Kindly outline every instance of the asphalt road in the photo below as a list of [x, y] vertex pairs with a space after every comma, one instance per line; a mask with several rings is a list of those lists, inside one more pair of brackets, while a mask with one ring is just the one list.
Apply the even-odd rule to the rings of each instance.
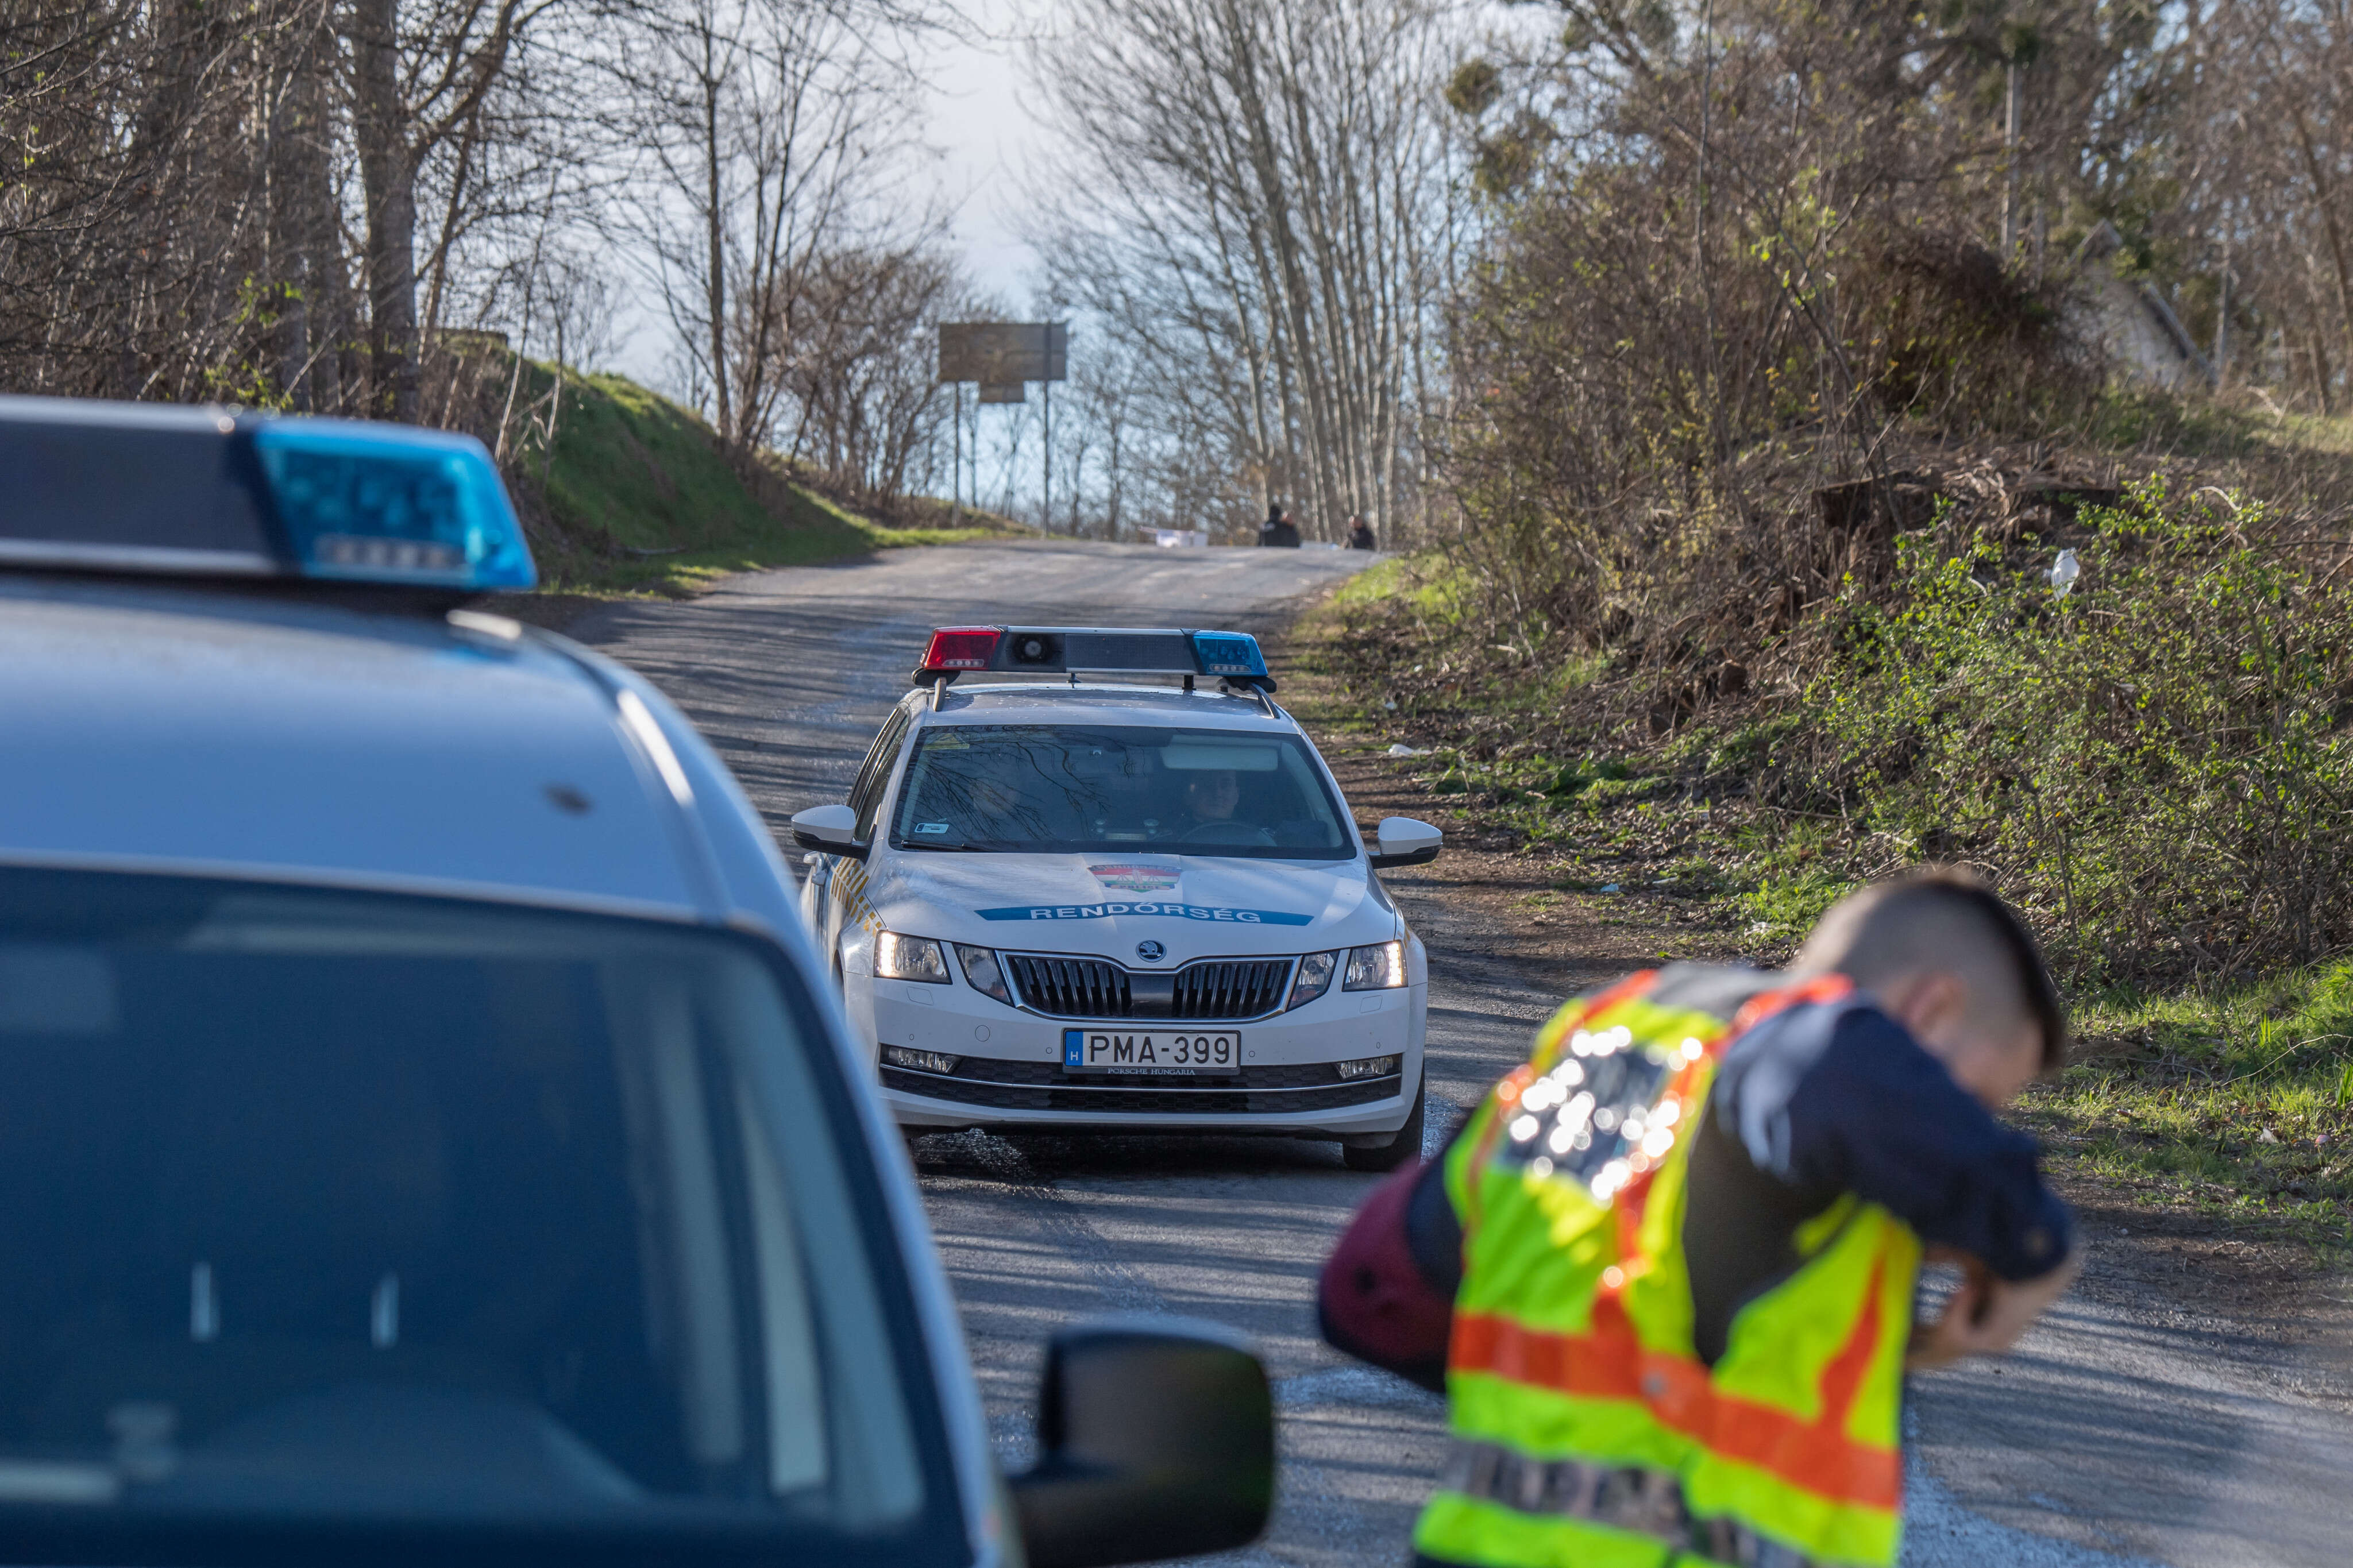
[[[1242, 1560], [1319, 1565], [1398, 1562], [1441, 1447], [1442, 1411], [1436, 1398], [1336, 1356], [1314, 1336], [1314, 1274], [1335, 1233], [1376, 1179], [1345, 1172], [1334, 1147], [1273, 1139], [1004, 1139], [968, 1133], [923, 1138], [916, 1155], [930, 1216], [956, 1291], [994, 1433], [1009, 1463], [1024, 1462], [1041, 1341], [1060, 1323], [1109, 1311], [1175, 1312], [1213, 1319], [1254, 1335], [1274, 1377], [1283, 1422], [1281, 1504], [1270, 1538]], [[2160, 1301], [2101, 1289], [2096, 1252], [2087, 1285], [1999, 1370], [1982, 1364], [1917, 1380], [1910, 1406], [1912, 1475], [1906, 1568], [2162, 1563], [2173, 1568], [2334, 1568], [2353, 1559], [2353, 1422], [2297, 1392], [2297, 1368], [2224, 1325], [2182, 1320]], [[655, 679], [700, 724], [778, 829], [794, 810], [840, 798], [875, 726], [898, 696], [929, 626], [974, 622], [1279, 626], [1293, 604], [1366, 563], [1349, 552], [1156, 549], [1027, 542], [900, 552], [844, 564], [746, 574], [692, 602], [621, 604], [591, 611], [569, 628]], [[1533, 1026], [1577, 977], [1518, 973], [1484, 956], [1481, 930], [1446, 900], [1445, 860], [1388, 879], [1430, 951], [1431, 1140], [1523, 1051]]]

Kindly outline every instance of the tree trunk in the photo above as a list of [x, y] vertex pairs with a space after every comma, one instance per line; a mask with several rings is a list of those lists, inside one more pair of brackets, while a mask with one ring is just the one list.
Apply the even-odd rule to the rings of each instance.
[[272, 84], [272, 110], [267, 119], [269, 207], [266, 237], [267, 266], [277, 312], [275, 337], [278, 386], [291, 410], [311, 412], [307, 370], [310, 354], [310, 312], [311, 293], [307, 274], [310, 257], [302, 209], [303, 112], [309, 51], [298, 48], [288, 60], [285, 81]]
[[397, 0], [353, 0], [351, 20], [359, 159], [366, 213], [366, 258], [369, 291], [370, 414], [412, 423], [418, 412], [417, 332], [414, 247], [416, 224], [416, 164], [399, 91]]
[[[2353, 264], [2349, 264], [2345, 238], [2338, 219], [2334, 188], [2322, 166], [2304, 110], [2299, 104], [2291, 110], [2291, 119], [2296, 132], [2299, 147], [2322, 220], [2333, 268], [2338, 313], [2348, 342], [2353, 342]], [[2327, 397], [2324, 380], [2324, 408]]]
[[332, 163], [334, 130], [330, 113], [328, 71], [332, 47], [326, 0], [308, 0], [294, 25], [287, 80], [272, 132], [270, 172], [272, 230], [269, 242], [277, 278], [286, 289], [280, 334], [280, 389], [297, 412], [340, 413], [341, 394], [336, 339], [347, 325], [342, 252], [334, 207]]
[[715, 51], [714, 29], [706, 26], [702, 37], [704, 55], [701, 82], [703, 120], [702, 129], [705, 180], [704, 197], [707, 248], [706, 286], [710, 359], [715, 402], [715, 426], [723, 443], [732, 450], [736, 445], [731, 408], [730, 370], [726, 350], [725, 215], [723, 205], [719, 100], [722, 85]]

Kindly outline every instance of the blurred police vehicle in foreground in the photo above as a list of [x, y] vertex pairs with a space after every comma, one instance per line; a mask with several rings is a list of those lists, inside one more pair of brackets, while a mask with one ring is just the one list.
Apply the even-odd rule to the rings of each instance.
[[[1222, 631], [979, 626], [934, 631], [913, 682], [875, 739], [847, 802], [799, 813], [793, 829], [810, 855], [803, 908], [838, 968], [852, 1027], [872, 1056], [888, 1106], [904, 1127], [1285, 1133], [1338, 1140], [1351, 1167], [1387, 1171], [1421, 1152], [1427, 983], [1423, 950], [1374, 875], [1378, 867], [1425, 862], [1440, 851], [1439, 830], [1406, 817], [1383, 820], [1368, 850], [1328, 769], [1300, 726], [1271, 700], [1274, 686], [1254, 637]], [[965, 672], [1048, 678], [948, 689]]]
[[625, 669], [561, 639], [454, 606], [482, 590], [529, 587], [534, 569], [495, 469], [477, 442], [413, 429], [136, 406], [0, 398], [0, 1562], [1018, 1564], [1109, 1563], [1240, 1545], [1261, 1529], [1271, 1496], [1271, 1418], [1259, 1363], [1214, 1329], [1127, 1322], [1071, 1331], [1049, 1351], [1035, 1469], [1002, 1481], [898, 1138], [873, 1099], [769, 837], [724, 768], [661, 696]]

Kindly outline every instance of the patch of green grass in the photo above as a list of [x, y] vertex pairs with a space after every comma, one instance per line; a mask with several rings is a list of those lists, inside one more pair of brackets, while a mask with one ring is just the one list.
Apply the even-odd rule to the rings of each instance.
[[2098, 402], [2087, 435], [2100, 446], [2126, 449], [2158, 449], [2186, 457], [2241, 457], [2258, 451], [2288, 435], [2280, 418], [2205, 398], [2193, 398], [2120, 382], [2112, 384]]
[[1820, 860], [1805, 859], [1790, 852], [1801, 847], [1790, 844], [1771, 858], [1767, 867], [1736, 900], [1747, 921], [1743, 933], [1751, 943], [1795, 947], [1836, 900], [1853, 889], [1854, 884]]
[[2088, 432], [2094, 439], [2111, 447], [2162, 451], [2174, 456], [2205, 458], [2238, 458], [2264, 453], [2295, 451], [2332, 455], [2353, 454], [2353, 420], [2346, 416], [2271, 409], [2253, 403], [2225, 402], [2119, 384], [2111, 386], [2101, 401]]
[[1392, 603], [1420, 616], [1451, 623], [1461, 615], [1468, 582], [1461, 567], [1432, 552], [1395, 557], [1379, 563], [1345, 579], [1324, 605], [1330, 612]]
[[691, 413], [621, 376], [584, 377], [569, 390], [551, 463], [544, 466], [543, 491], [550, 508], [567, 524], [594, 528], [621, 546], [646, 549], [709, 549], [760, 531], [771, 519], [718, 453], [708, 426]]
[[1398, 557], [1378, 563], [1344, 580], [1328, 602], [1335, 605], [1366, 605], [1396, 597], [1402, 590], [1402, 584], [1409, 564], [1409, 557]]
[[[535, 490], [547, 521], [532, 538], [545, 592], [684, 596], [733, 572], [839, 559], [880, 549], [954, 542], [998, 535], [1003, 528], [892, 528], [877, 523], [779, 476], [765, 482], [765, 503], [720, 453], [712, 431], [696, 415], [623, 376], [568, 373], [554, 451], [528, 450], [511, 467], [523, 486]], [[554, 367], [534, 361], [526, 366], [522, 399], [543, 397], [554, 383]]]
[[2223, 988], [2150, 994], [2116, 990], [2080, 1000], [2076, 1011], [2077, 1060], [2055, 1080], [2030, 1091], [2026, 1112], [2061, 1152], [2107, 1179], [2154, 1188], [2168, 1196], [2331, 1248], [2353, 1244], [2353, 963], [2339, 962]]

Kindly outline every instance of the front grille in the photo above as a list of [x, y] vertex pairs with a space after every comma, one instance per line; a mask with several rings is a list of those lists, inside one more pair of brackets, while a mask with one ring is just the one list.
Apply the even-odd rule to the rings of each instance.
[[1120, 1113], [1278, 1115], [1343, 1108], [1393, 1098], [1399, 1093], [1399, 1075], [1307, 1088], [1268, 1088], [1257, 1080], [1260, 1073], [1295, 1074], [1299, 1069], [1246, 1069], [1241, 1088], [1221, 1079], [1212, 1088], [1113, 1088], [1090, 1079], [1032, 1083], [988, 1081], [965, 1076], [973, 1064], [969, 1058], [955, 1076], [943, 1076], [885, 1066], [880, 1071], [883, 1087], [934, 1099], [1008, 1110], [1056, 1110], [1113, 1114]]
[[1099, 960], [1010, 954], [1006, 962], [1021, 999], [1036, 1011], [1051, 1016], [1078, 1018], [1107, 1018], [1130, 1016], [1134, 999], [1127, 973], [1117, 966]]
[[1274, 1010], [1282, 1002], [1289, 983], [1292, 959], [1220, 960], [1197, 962], [1176, 972], [1170, 1016], [1180, 1019], [1199, 1020], [1250, 1018]]
[[[1055, 1061], [1009, 1060], [966, 1056], [960, 1058], [953, 1075], [955, 1079], [1013, 1085], [1078, 1085], [1134, 1086], [1141, 1075], [1068, 1072]], [[1243, 1088], [1255, 1090], [1316, 1089], [1351, 1081], [1341, 1079], [1335, 1066], [1327, 1062], [1245, 1067], [1235, 1072], [1198, 1080], [1222, 1088]]]
[[1050, 1016], [1080, 1019], [1145, 1018], [1198, 1021], [1250, 1019], [1275, 1012], [1283, 1005], [1296, 959], [1199, 959], [1174, 972], [1131, 971], [1103, 960], [1041, 954], [1007, 954], [1003, 959], [1019, 1000], [1033, 1011]]

